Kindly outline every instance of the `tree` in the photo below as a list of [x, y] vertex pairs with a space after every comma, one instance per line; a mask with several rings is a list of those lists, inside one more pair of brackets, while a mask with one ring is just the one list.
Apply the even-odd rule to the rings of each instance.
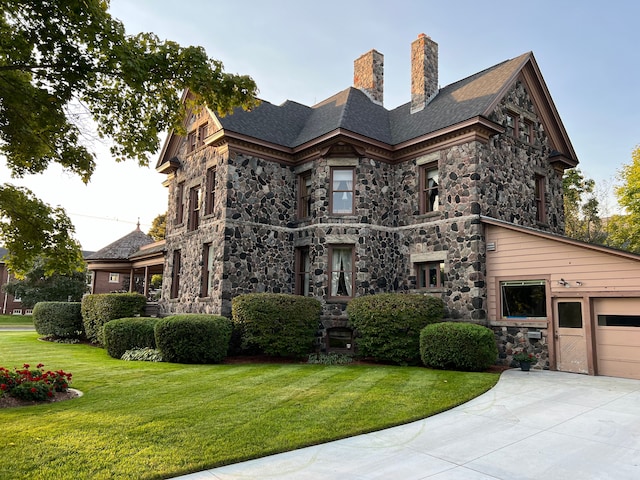
[[152, 222], [152, 225], [148, 233], [148, 235], [152, 237], [156, 242], [165, 238], [166, 230], [166, 213], [163, 213], [154, 218]]
[[47, 275], [45, 265], [51, 262], [46, 259], [39, 257], [35, 262], [33, 268], [27, 272], [23, 279], [19, 279], [10, 281], [3, 286], [3, 290], [17, 298], [20, 298], [22, 303], [25, 308], [32, 308], [37, 303], [43, 301], [81, 301], [83, 294], [87, 292], [86, 270], [76, 271], [69, 275], [65, 275], [57, 274]]
[[625, 209], [626, 214], [622, 215], [614, 215], [609, 219], [607, 227], [608, 233], [607, 244], [619, 248], [631, 251], [636, 253], [640, 253], [640, 146], [637, 146], [632, 153], [632, 162], [623, 166], [622, 170], [618, 173], [618, 178], [623, 183], [614, 189], [619, 205]]
[[603, 243], [606, 237], [601, 219], [599, 215], [599, 203], [595, 194], [595, 180], [585, 178], [580, 169], [574, 168], [565, 171], [563, 178], [563, 187], [565, 222], [565, 234], [570, 237], [591, 243]]
[[[159, 149], [159, 132], [171, 130], [185, 135], [183, 121], [186, 111], [205, 105], [221, 115], [229, 114], [236, 106], [248, 109], [258, 104], [256, 83], [249, 77], [225, 73], [221, 62], [209, 58], [202, 47], [183, 47], [173, 41], [161, 41], [151, 33], [127, 35], [123, 24], [108, 13], [109, 0], [0, 0], [0, 148], [14, 177], [21, 177], [28, 173], [43, 173], [52, 162], [58, 163], [87, 183], [95, 169], [95, 154], [84, 144], [81, 118], [89, 115], [95, 123], [99, 137], [112, 139], [111, 152], [115, 160], [136, 159], [140, 165], [148, 165], [150, 155]], [[5, 199], [0, 199], [0, 221], [13, 224], [14, 240], [25, 244], [22, 261], [10, 261], [16, 273], [25, 270], [25, 261], [32, 261], [43, 251], [38, 239], [15, 227], [20, 220]], [[73, 230], [69, 221], [58, 228], [57, 234], [71, 239]], [[56, 238], [51, 238], [47, 248], [54, 248]], [[23, 192], [29, 200], [34, 200], [32, 193]], [[0, 240], [6, 241], [4, 229], [0, 234]], [[15, 196], [15, 189], [9, 189], [9, 195]], [[16, 254], [7, 246], [11, 256]], [[37, 205], [29, 201], [26, 206]]]

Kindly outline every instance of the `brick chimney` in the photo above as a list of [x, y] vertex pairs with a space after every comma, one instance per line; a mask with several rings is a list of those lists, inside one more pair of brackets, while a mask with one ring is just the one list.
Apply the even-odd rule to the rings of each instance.
[[362, 91], [375, 103], [379, 105], [383, 105], [383, 72], [384, 66], [383, 62], [384, 56], [375, 50], [372, 50], [364, 54], [354, 61], [354, 86]]
[[418, 37], [411, 45], [411, 113], [421, 111], [438, 92], [438, 44], [422, 32]]

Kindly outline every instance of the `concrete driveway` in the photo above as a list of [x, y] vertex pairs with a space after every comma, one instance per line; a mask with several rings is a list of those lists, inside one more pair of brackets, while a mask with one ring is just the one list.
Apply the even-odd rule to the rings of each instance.
[[309, 479], [380, 479], [489, 480], [542, 479], [549, 480], [572, 479], [602, 479], [628, 480], [640, 478], [640, 381], [607, 377], [599, 377], [548, 371], [523, 372], [515, 369], [504, 372], [496, 387], [478, 398], [451, 410], [423, 420], [381, 431], [179, 477], [184, 480]]

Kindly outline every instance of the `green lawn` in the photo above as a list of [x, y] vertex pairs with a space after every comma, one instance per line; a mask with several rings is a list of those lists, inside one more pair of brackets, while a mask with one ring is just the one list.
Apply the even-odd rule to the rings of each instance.
[[0, 315], [0, 327], [15, 326], [33, 326], [33, 321], [31, 315]]
[[84, 392], [83, 397], [65, 402], [0, 410], [0, 478], [25, 479], [106, 479], [165, 478], [342, 438], [423, 418], [467, 401], [491, 388], [498, 380], [497, 374], [436, 371], [417, 367], [368, 366], [330, 366], [299, 364], [185, 365], [164, 363], [128, 362], [112, 359], [101, 349], [84, 345], [57, 344], [39, 341], [35, 332], [0, 332], [0, 365], [8, 368], [41, 362], [49, 369], [63, 369], [74, 374], [72, 386]]

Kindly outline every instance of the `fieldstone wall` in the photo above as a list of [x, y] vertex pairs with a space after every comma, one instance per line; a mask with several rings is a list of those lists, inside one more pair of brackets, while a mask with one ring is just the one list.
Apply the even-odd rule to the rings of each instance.
[[[500, 326], [502, 327], [492, 327], [495, 335], [498, 346], [499, 356], [498, 364], [517, 367], [518, 363], [513, 360], [513, 355], [521, 351], [532, 353], [538, 358], [537, 363], [532, 364], [532, 368], [543, 369], [549, 369], [548, 333], [548, 329], [524, 327]], [[528, 332], [541, 332], [541, 339], [532, 339], [528, 338]]]

